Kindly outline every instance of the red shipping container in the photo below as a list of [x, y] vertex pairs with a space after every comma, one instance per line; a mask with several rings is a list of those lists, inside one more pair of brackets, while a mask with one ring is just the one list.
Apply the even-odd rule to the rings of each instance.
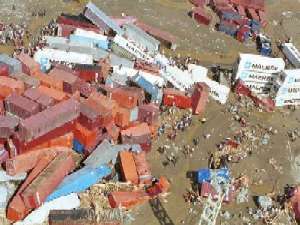
[[116, 126], [116, 125], [113, 120], [112, 122], [106, 125], [105, 128], [106, 131], [111, 140], [113, 140], [116, 144], [118, 141], [118, 140], [120, 133], [120, 128]]
[[0, 100], [0, 115], [3, 116], [5, 115], [5, 111], [4, 104], [3, 100]]
[[156, 64], [151, 64], [147, 62], [140, 60], [136, 60], [134, 65], [134, 69], [139, 70], [140, 70], [150, 73], [154, 75], [156, 75], [160, 76], [159, 73], [160, 75], [160, 70], [159, 66], [155, 65]]
[[239, 14], [240, 15], [244, 17], [248, 16], [246, 14], [245, 8], [243, 6], [239, 5], [237, 6], [237, 10]]
[[116, 125], [117, 125], [122, 128], [127, 127], [130, 123], [130, 110], [122, 107], [119, 107], [119, 111], [117, 113], [115, 117], [115, 121]]
[[17, 116], [22, 119], [25, 119], [32, 116], [33, 115], [37, 114], [40, 110], [40, 107], [38, 103], [31, 101], [31, 100], [24, 97], [16, 94], [12, 94], [5, 99], [5, 107], [6, 111], [11, 113], [12, 114]]
[[194, 9], [193, 8], [192, 15], [193, 19], [194, 19], [200, 24], [209, 25], [211, 21], [211, 16], [207, 15], [204, 11], [202, 7], [198, 7]]
[[75, 121], [70, 121], [72, 122], [68, 122], [61, 126], [56, 128], [45, 134], [41, 136], [30, 141], [22, 141], [22, 140], [18, 134], [14, 135], [12, 141], [13, 139], [13, 144], [14, 144], [18, 154], [22, 154], [25, 152], [29, 151], [51, 139], [57, 138], [70, 132], [73, 132], [75, 128]]
[[246, 39], [245, 35], [249, 34], [250, 32], [250, 27], [246, 25], [243, 26], [239, 29], [237, 33], [237, 37], [236, 37], [238, 41], [242, 42], [246, 41]]
[[54, 105], [55, 104], [55, 100], [52, 98], [42, 93], [36, 88], [30, 88], [32, 89], [27, 89], [23, 94], [23, 96], [34, 101], [40, 105], [40, 109], [41, 111], [47, 109], [49, 107]]
[[208, 100], [209, 92], [209, 88], [205, 83], [199, 82], [201, 83], [196, 83], [192, 97], [192, 106], [193, 114], [200, 114], [204, 113], [205, 108]]
[[58, 16], [56, 21], [58, 22], [56, 23], [67, 25], [75, 26], [77, 28], [92, 28], [97, 30], [100, 31], [99, 28], [98, 28], [94, 25], [90, 23], [80, 20], [78, 20], [74, 18], [72, 18], [68, 16], [60, 15], [62, 16]]
[[112, 117], [116, 117], [115, 116], [118, 111], [119, 106], [117, 102], [99, 93], [95, 92], [92, 92], [89, 98], [99, 105], [103, 106], [105, 108], [111, 112]]
[[187, 96], [184, 92], [179, 91], [175, 89], [169, 88], [165, 88], [163, 91], [163, 104], [166, 106], [176, 106], [176, 107], [184, 109], [191, 108], [191, 97]]
[[10, 116], [0, 116], [0, 138], [9, 138], [15, 131], [19, 123], [19, 121], [16, 117]]
[[9, 66], [6, 64], [2, 64], [1, 62], [0, 67], [0, 76], [9, 76]]
[[247, 11], [251, 19], [253, 19], [257, 21], [260, 21], [260, 19], [258, 15], [255, 10], [256, 9], [248, 8], [247, 7]]
[[33, 209], [39, 207], [54, 190], [60, 183], [64, 177], [74, 170], [75, 164], [71, 154], [64, 152], [57, 155], [39, 175], [24, 191], [21, 195], [26, 207]]
[[5, 148], [3, 144], [0, 144], [0, 164], [2, 164], [6, 162], [7, 159], [8, 161], [9, 157], [9, 153]]
[[78, 77], [77, 77], [69, 71], [64, 70], [60, 68], [53, 68], [48, 75], [54, 78], [63, 82], [63, 91], [70, 94], [74, 93], [76, 90], [76, 84]]
[[29, 55], [22, 52], [18, 56], [17, 54], [17, 58], [22, 64], [22, 72], [27, 74], [30, 75], [32, 70], [34, 70], [34, 69], [39, 67], [39, 64], [31, 57]]
[[149, 125], [152, 124], [156, 123], [158, 120], [158, 119], [160, 112], [159, 107], [157, 105], [150, 103], [151, 104], [143, 105], [139, 106], [138, 115], [138, 120], [141, 122], [145, 122], [149, 124]]
[[12, 93], [14, 92], [17, 94], [22, 94], [24, 91], [25, 87], [23, 82], [22, 81], [18, 81], [10, 77], [2, 76], [0, 76], [0, 90], [1, 90], [0, 94], [2, 97], [6, 97]]
[[122, 180], [126, 182], [130, 182], [134, 184], [138, 184], [139, 182], [138, 173], [137, 175], [137, 170], [132, 153], [127, 151], [123, 151], [119, 153], [120, 162], [121, 170]]
[[125, 192], [112, 192], [108, 195], [108, 199], [111, 207], [114, 208], [118, 208], [119, 206], [129, 209], [140, 204], [142, 204], [150, 199], [146, 192], [142, 191], [137, 191], [127, 192], [123, 191]]
[[38, 87], [38, 91], [45, 95], [47, 95], [49, 97], [54, 99], [55, 101], [60, 102], [67, 99], [67, 97], [66, 93], [63, 92], [50, 87], [50, 88], [42, 85]]
[[37, 69], [32, 70], [31, 75], [35, 77], [39, 80], [40, 80], [40, 84], [46, 86], [46, 87], [55, 89], [59, 91], [63, 91], [63, 83], [62, 81], [55, 78], [47, 75], [47, 74], [42, 73], [39, 68], [35, 68]]
[[129, 89], [123, 88], [115, 88], [117, 89], [113, 89], [113, 90], [110, 97], [114, 100], [122, 107], [126, 108], [131, 109], [137, 106], [138, 102], [138, 93], [134, 92]]
[[[27, 142], [37, 138], [44, 135], [53, 130], [77, 119], [79, 115], [80, 110], [79, 103], [73, 99], [69, 99], [47, 109], [43, 111], [24, 120], [20, 123], [19, 130], [20, 137]], [[63, 134], [59, 135], [60, 136]]]
[[261, 27], [266, 27], [266, 26], [268, 23], [266, 17], [265, 12], [261, 10], [259, 10], [258, 13], [261, 25], [263, 26]]
[[157, 182], [152, 186], [146, 189], [146, 191], [149, 195], [151, 197], [157, 196], [159, 194], [168, 192], [168, 191], [170, 188], [170, 184], [168, 180], [164, 177], [160, 177], [159, 181]]
[[92, 153], [95, 149], [104, 139], [108, 139], [107, 134], [108, 133], [103, 133], [103, 129], [99, 129], [95, 140], [93, 145], [91, 145], [91, 146], [84, 149], [84, 153], [85, 157], [86, 157]]
[[17, 192], [13, 198], [10, 202], [8, 206], [7, 213], [7, 218], [11, 221], [16, 221], [24, 219], [30, 212], [31, 208], [25, 206], [24, 202], [20, 195], [32, 182], [49, 164], [53, 159], [54, 159], [55, 155], [48, 154], [40, 158], [36, 165], [30, 173], [24, 182], [22, 183]]
[[76, 140], [77, 140], [87, 148], [88, 148], [95, 145], [96, 138], [100, 131], [99, 132], [99, 128], [95, 128], [92, 130], [89, 129], [83, 126], [79, 123], [76, 123], [76, 127], [74, 131], [74, 136]]
[[53, 148], [49, 148], [37, 149], [33, 151], [22, 154], [11, 158], [6, 161], [6, 171], [9, 175], [13, 176], [20, 173], [27, 172], [33, 168], [34, 168], [38, 161], [45, 155], [54, 155], [61, 152], [69, 152], [73, 151], [69, 148], [61, 147], [51, 147]]
[[76, 71], [76, 72], [80, 78], [86, 81], [93, 82], [98, 80], [97, 78], [101, 76], [101, 66], [99, 65], [90, 65], [80, 64], [76, 64], [74, 67], [74, 71]]
[[151, 141], [151, 132], [149, 127], [147, 123], [142, 123], [138, 124], [133, 127], [127, 128], [129, 129], [123, 130], [121, 132], [121, 139], [123, 144], [135, 144], [146, 143], [150, 141]]
[[133, 153], [133, 158], [135, 163], [138, 176], [140, 185], [141, 184], [151, 184], [152, 180], [152, 177], [151, 170], [146, 158], [146, 153], [147, 152], [143, 151], [139, 153]]

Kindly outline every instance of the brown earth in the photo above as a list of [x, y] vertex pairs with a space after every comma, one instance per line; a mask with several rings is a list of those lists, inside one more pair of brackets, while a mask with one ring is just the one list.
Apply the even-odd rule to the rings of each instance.
[[[216, 144], [228, 137], [232, 137], [240, 127], [238, 123], [232, 120], [232, 115], [222, 106], [211, 100], [203, 117], [207, 118], [207, 123], [201, 124], [199, 115], [193, 118], [193, 125], [185, 132], [180, 134], [172, 144], [164, 135], [157, 139], [149, 156], [153, 174], [157, 176], [164, 175], [168, 177], [172, 184], [171, 191], [166, 200], [162, 200], [163, 206], [175, 225], [180, 224], [182, 220], [186, 220], [185, 224], [197, 224], [201, 211], [197, 210], [194, 216], [188, 213], [189, 205], [184, 202], [183, 195], [191, 186], [190, 180], [186, 177], [186, 173], [207, 166], [209, 153], [216, 151]], [[235, 62], [239, 52], [256, 52], [254, 43], [242, 44], [227, 35], [214, 31], [214, 24], [209, 27], [199, 25], [186, 15], [193, 6], [186, 0], [93, 0], [108, 14], [117, 16], [123, 13], [135, 16], [145, 22], [170, 32], [178, 38], [178, 48], [175, 52], [167, 50], [166, 52], [171, 55], [190, 56], [199, 59], [207, 64], [222, 63], [227, 64]], [[293, 157], [299, 155], [300, 143], [299, 139], [290, 143], [291, 150], [287, 149], [288, 139], [286, 131], [299, 127], [300, 116], [299, 111], [293, 111], [277, 109], [275, 113], [265, 113], [252, 110], [247, 120], [251, 126], [260, 126], [259, 131], [270, 128], [279, 130], [277, 134], [272, 135], [268, 145], [257, 145], [257, 150], [250, 156], [238, 163], [229, 165], [234, 177], [241, 173], [245, 174], [254, 182], [262, 181], [262, 185], [250, 185], [251, 195], [262, 195], [273, 191], [280, 192], [286, 183], [292, 184], [299, 181], [299, 170], [292, 169]], [[75, 3], [65, 3], [59, 0], [48, 1], [42, 0], [32, 0], [28, 1], [16, 0], [2, 1], [0, 3], [1, 8], [0, 15], [3, 21], [14, 22], [28, 22], [31, 32], [36, 33], [39, 27], [47, 23], [50, 19], [54, 18], [62, 12], [71, 13], [79, 13], [82, 9], [82, 5]], [[300, 49], [300, 38], [299, 34], [300, 20], [300, 2], [295, 0], [267, 0], [267, 13], [269, 24], [265, 32], [271, 36], [273, 41], [281, 40], [292, 37], [296, 46]], [[161, 224], [154, 214], [150, 206], [146, 204], [133, 211], [135, 220], [132, 224], [156, 225]], [[240, 205], [232, 204], [223, 206], [223, 208], [234, 214], [235, 218], [229, 221], [222, 219], [217, 224], [239, 225], [244, 223], [237, 216], [240, 211], [245, 212], [247, 206], [254, 207], [254, 202], [250, 199], [249, 203]], [[165, 167], [161, 164], [166, 158], [155, 149], [164, 144], [172, 146], [169, 152], [174, 151], [179, 157], [178, 164]], [[186, 144], [192, 145], [193, 137], [200, 137], [200, 144], [196, 147], [192, 157], [186, 159], [179, 149], [177, 154], [175, 149]], [[48, 10], [46, 18], [31, 18], [31, 12], [44, 9]], [[283, 172], [279, 173], [268, 161], [271, 157], [277, 160], [277, 164], [283, 168]], [[0, 52], [11, 52], [11, 48], [1, 46]], [[173, 116], [164, 115], [164, 121], [169, 120], [174, 121]], [[12, 12], [10, 8], [12, 4], [16, 4], [16, 11]], [[211, 134], [210, 139], [204, 139], [202, 135]], [[208, 9], [214, 17], [213, 22], [218, 21], [213, 12]], [[237, 104], [231, 95], [231, 104]], [[262, 224], [258, 221], [252, 221], [252, 224]], [[177, 116], [183, 112], [177, 112]], [[263, 173], [260, 169], [266, 169]]]

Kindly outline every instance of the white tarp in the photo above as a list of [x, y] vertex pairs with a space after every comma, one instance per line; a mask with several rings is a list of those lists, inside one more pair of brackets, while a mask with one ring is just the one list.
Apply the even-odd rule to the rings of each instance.
[[113, 40], [118, 46], [126, 50], [135, 56], [136, 58], [145, 60], [146, 61], [152, 63], [154, 62], [154, 59], [149, 55], [132, 43], [130, 42], [126, 39], [118, 35], [116, 35]]
[[285, 61], [281, 58], [274, 58], [266, 57], [258, 55], [250, 54], [240, 54], [240, 59], [238, 69], [236, 76], [236, 79], [239, 79], [240, 74], [244, 71], [251, 71], [265, 73], [278, 73], [284, 70], [285, 66]]
[[75, 192], [71, 194], [66, 196], [63, 196], [52, 201], [44, 203], [44, 204], [30, 213], [23, 221], [19, 221], [13, 224], [16, 225], [30, 225], [41, 224], [45, 221], [46, 221], [48, 217], [51, 210], [71, 210], [79, 207], [80, 205], [80, 201], [78, 196]]
[[61, 62], [59, 61], [65, 62], [79, 64], [93, 64], [93, 56], [91, 55], [79, 53], [62, 51], [62, 50], [51, 49], [49, 48], [46, 48], [39, 50], [35, 53], [34, 58], [34, 60], [40, 64], [42, 64], [42, 61], [45, 59], [56, 61]]
[[279, 89], [276, 95], [275, 101], [275, 105], [277, 106], [292, 105], [299, 105], [300, 103], [300, 69], [297, 69], [293, 70], [285, 70], [283, 74], [284, 80], [280, 85]]
[[282, 50], [287, 59], [297, 68], [300, 68], [300, 53], [298, 49], [291, 43], [284, 43], [282, 46]]

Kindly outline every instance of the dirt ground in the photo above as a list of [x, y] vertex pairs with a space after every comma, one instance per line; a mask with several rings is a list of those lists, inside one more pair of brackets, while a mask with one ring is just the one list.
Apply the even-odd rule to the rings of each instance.
[[[240, 124], [234, 121], [231, 113], [227, 110], [230, 103], [237, 105], [232, 95], [230, 101], [224, 106], [218, 104], [211, 99], [205, 113], [206, 123], [200, 123], [201, 117], [194, 116], [192, 126], [177, 136], [176, 140], [171, 142], [164, 135], [156, 139], [149, 159], [154, 176], [166, 175], [172, 183], [170, 194], [162, 202], [164, 209], [173, 222], [167, 224], [197, 224], [201, 211], [197, 210], [193, 215], [188, 212], [190, 208], [188, 204], [184, 202], [183, 196], [191, 186], [191, 182], [187, 175], [187, 171], [194, 171], [200, 168], [207, 167], [209, 153], [216, 151], [216, 145], [227, 137], [232, 137], [240, 128]], [[230, 37], [214, 30], [214, 24], [208, 27], [198, 24], [186, 15], [193, 6], [186, 0], [93, 0], [96, 4], [108, 14], [117, 16], [123, 13], [134, 16], [150, 24], [161, 28], [175, 35], [178, 40], [178, 50], [165, 52], [172, 55], [189, 56], [199, 59], [206, 64], [224, 63], [229, 64], [235, 61], [239, 52], [256, 52], [254, 42], [242, 44]], [[249, 127], [258, 127], [258, 130], [277, 129], [277, 133], [271, 136], [268, 145], [258, 144], [256, 150], [250, 156], [236, 164], [229, 164], [233, 177], [243, 173], [251, 179], [250, 196], [261, 195], [272, 192], [282, 192], [284, 184], [294, 184], [299, 182], [299, 170], [294, 160], [300, 153], [300, 139], [290, 142], [287, 133], [288, 131], [300, 127], [300, 114], [298, 109], [294, 111], [283, 109], [278, 109], [273, 113], [264, 113], [255, 109], [248, 112], [246, 118]], [[6, 22], [28, 22], [31, 31], [36, 32], [40, 26], [47, 23], [50, 19], [54, 18], [62, 12], [77, 13], [82, 10], [82, 5], [76, 3], [64, 2], [57, 0], [48, 1], [44, 0], [12, 0], [8, 1], [2, 0], [0, 4], [0, 18]], [[274, 41], [282, 40], [291, 37], [298, 48], [300, 48], [300, 0], [267, 0], [267, 16], [269, 23], [265, 31]], [[133, 211], [135, 221], [131, 224], [138, 225], [161, 225], [166, 224], [159, 221], [148, 203]], [[245, 215], [246, 207], [254, 207], [254, 203], [251, 197], [249, 203], [224, 205], [222, 209], [227, 210], [235, 215], [232, 220], [219, 219], [218, 224], [239, 225], [243, 223], [238, 214]], [[179, 156], [179, 162], [175, 165], [163, 166], [164, 156], [157, 151], [158, 147], [165, 144], [170, 145], [170, 150]], [[185, 158], [179, 149], [186, 144], [192, 145], [192, 140], [196, 137], [200, 137], [200, 144], [196, 146], [192, 157]], [[32, 12], [44, 9], [48, 10], [46, 18], [31, 17]], [[271, 158], [275, 159], [278, 166], [283, 168], [281, 172], [269, 163]], [[174, 121], [174, 116], [163, 115], [163, 121]], [[217, 19], [212, 11], [207, 9], [214, 17], [213, 22], [217, 23]], [[8, 52], [10, 49], [0, 47], [0, 51]], [[10, 9], [14, 3], [16, 7], [15, 12]], [[260, 224], [260, 221], [251, 221], [251, 224]], [[209, 139], [203, 138], [207, 134], [212, 134]], [[287, 147], [289, 142], [291, 148]], [[274, 47], [275, 52], [279, 51]]]

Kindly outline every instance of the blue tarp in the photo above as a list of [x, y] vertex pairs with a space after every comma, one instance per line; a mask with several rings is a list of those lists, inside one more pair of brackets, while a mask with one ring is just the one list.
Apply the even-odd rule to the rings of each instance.
[[78, 193], [84, 191], [91, 186], [97, 183], [105, 177], [111, 174], [111, 172], [112, 172], [110, 168], [106, 166], [100, 166], [97, 168], [92, 168], [87, 166], [65, 177], [61, 184], [57, 187], [55, 191], [47, 197], [46, 201], [48, 202], [58, 198], [62, 196], [64, 196], [68, 195], [72, 193]]
[[210, 182], [213, 175], [215, 175], [218, 177], [222, 178], [222, 179], [227, 181], [228, 183], [230, 180], [230, 174], [228, 169], [227, 168], [217, 169], [213, 169], [203, 168], [205, 169], [200, 169], [197, 171], [196, 172], [196, 181], [197, 183]]

